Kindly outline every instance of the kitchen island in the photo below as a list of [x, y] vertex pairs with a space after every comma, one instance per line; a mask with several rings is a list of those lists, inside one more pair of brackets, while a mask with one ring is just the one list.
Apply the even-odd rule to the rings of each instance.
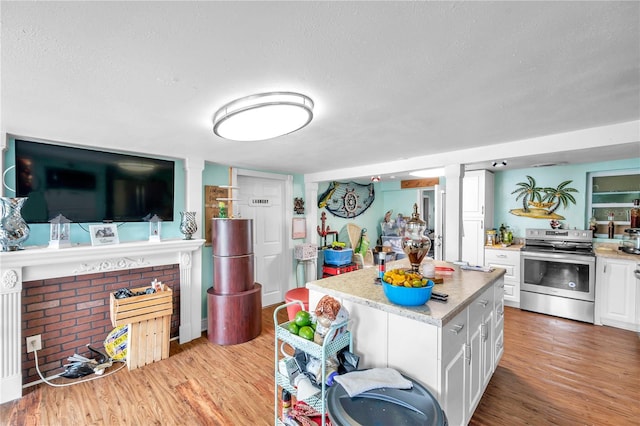
[[[450, 425], [467, 424], [473, 413], [503, 352], [504, 280], [505, 269], [496, 268], [491, 272], [467, 271], [446, 262], [427, 260], [436, 264], [453, 268], [454, 272], [444, 276], [444, 283], [435, 285], [434, 290], [449, 295], [447, 303], [430, 300], [423, 306], [405, 307], [388, 302], [381, 285], [375, 283], [377, 269], [372, 267], [307, 283], [309, 291], [309, 305], [312, 310], [323, 295], [329, 295], [340, 301], [350, 313], [355, 354], [361, 357], [360, 368], [391, 367], [421, 382], [434, 394], [445, 411]], [[388, 269], [409, 268], [408, 260], [404, 259], [386, 264]]]

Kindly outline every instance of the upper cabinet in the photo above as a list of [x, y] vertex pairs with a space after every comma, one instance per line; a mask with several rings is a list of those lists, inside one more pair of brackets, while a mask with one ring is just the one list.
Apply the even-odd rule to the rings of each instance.
[[633, 199], [640, 199], [640, 170], [634, 171], [620, 171], [596, 172], [589, 174], [588, 185], [588, 214], [596, 219], [598, 227], [596, 237], [607, 237], [607, 227], [609, 214], [613, 214], [616, 234], [623, 234], [624, 228], [630, 226], [630, 211], [633, 206]]
[[485, 170], [471, 171], [465, 173], [463, 181], [463, 216], [488, 216], [493, 217], [493, 173]]
[[493, 221], [494, 201], [493, 197], [494, 179], [493, 173], [484, 170], [466, 172], [463, 181], [463, 194], [462, 217], [463, 221], [462, 250], [462, 260], [468, 262], [472, 265], [484, 265], [485, 230], [493, 227]]

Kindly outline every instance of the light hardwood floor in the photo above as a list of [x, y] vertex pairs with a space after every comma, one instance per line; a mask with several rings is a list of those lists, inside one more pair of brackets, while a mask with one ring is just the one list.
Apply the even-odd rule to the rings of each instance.
[[[124, 370], [106, 378], [65, 388], [55, 388], [44, 385], [29, 388], [23, 398], [0, 406], [0, 425], [268, 425], [273, 424], [273, 361], [274, 353], [273, 330], [273, 306], [263, 309], [263, 330], [259, 337], [244, 344], [229, 346], [212, 345], [204, 337], [184, 345], [172, 341], [170, 358], [132, 371]], [[505, 350], [504, 355], [471, 421], [470, 425], [640, 425], [640, 340], [635, 333], [506, 308], [505, 319]]]

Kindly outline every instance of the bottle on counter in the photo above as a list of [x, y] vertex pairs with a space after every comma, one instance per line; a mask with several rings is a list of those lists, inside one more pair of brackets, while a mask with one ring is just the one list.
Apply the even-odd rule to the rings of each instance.
[[614, 215], [610, 213], [608, 217], [609, 222], [608, 225], [608, 237], [609, 239], [613, 239], [614, 237], [615, 226], [614, 221]]
[[633, 208], [631, 208], [630, 213], [630, 227], [633, 228], [640, 228], [640, 199], [634, 199], [633, 204]]

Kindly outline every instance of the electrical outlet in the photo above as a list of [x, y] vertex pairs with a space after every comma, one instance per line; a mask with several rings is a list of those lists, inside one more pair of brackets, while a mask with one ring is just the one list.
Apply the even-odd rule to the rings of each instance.
[[42, 346], [41, 335], [35, 335], [26, 338], [27, 353], [30, 353], [35, 351], [36, 350], [41, 350]]

